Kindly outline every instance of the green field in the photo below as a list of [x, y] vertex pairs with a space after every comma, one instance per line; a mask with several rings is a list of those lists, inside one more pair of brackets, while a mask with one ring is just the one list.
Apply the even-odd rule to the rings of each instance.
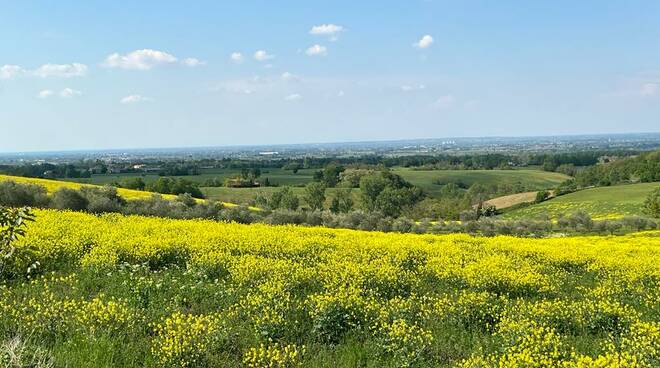
[[[312, 180], [313, 174], [316, 169], [301, 169], [295, 174], [289, 170], [284, 170], [280, 168], [270, 168], [268, 169], [262, 169], [262, 174], [260, 180], [267, 178], [272, 183], [278, 185], [282, 185], [301, 186]], [[156, 180], [160, 177], [156, 174], [124, 173], [126, 174], [95, 174], [90, 178], [68, 179], [64, 180], [84, 183], [102, 185], [107, 184], [120, 183], [128, 178], [137, 177], [142, 177], [148, 183]], [[200, 175], [182, 176], [171, 176], [174, 178], [181, 178], [202, 184], [209, 179], [217, 178], [221, 180], [238, 176], [242, 173], [240, 169], [202, 169]]]
[[561, 214], [569, 214], [578, 210], [584, 210], [596, 219], [616, 218], [628, 215], [643, 215], [642, 206], [649, 193], [656, 188], [660, 187], [660, 182], [646, 183], [593, 188], [572, 193], [557, 197], [542, 203], [514, 210], [503, 215], [506, 218], [528, 218], [548, 214], [552, 219]]
[[[439, 180], [444, 183], [455, 183], [469, 186], [477, 182], [487, 185], [505, 183], [510, 184], [521, 183], [531, 190], [536, 190], [550, 188], [569, 178], [562, 174], [533, 169], [513, 170], [413, 170], [405, 168], [395, 168], [391, 170], [413, 184], [423, 189], [431, 196], [436, 196], [443, 185], [435, 184]], [[204, 193], [208, 198], [236, 203], [247, 203], [251, 200], [260, 192], [269, 194], [278, 188], [241, 188], [203, 187], [205, 180], [216, 178], [222, 180], [240, 175], [241, 169], [204, 169], [200, 175], [180, 177], [200, 184]], [[262, 169], [261, 181], [268, 177], [269, 182], [274, 185], [300, 187], [312, 181], [315, 169], [301, 169], [295, 175], [292, 171], [279, 168]], [[141, 177], [148, 183], [156, 180], [160, 177], [155, 174], [147, 174], [127, 173], [125, 174], [102, 174], [94, 175], [90, 178], [66, 179], [68, 181], [101, 185], [119, 183], [132, 177]], [[302, 189], [295, 189], [296, 194], [302, 194]]]
[[397, 168], [392, 171], [401, 176], [414, 185], [423, 189], [432, 196], [436, 195], [443, 186], [435, 183], [438, 179], [443, 183], [461, 183], [468, 186], [478, 182], [485, 185], [496, 184], [510, 184], [521, 183], [529, 187], [530, 190], [536, 190], [552, 188], [563, 181], [570, 178], [563, 174], [532, 169], [510, 170], [413, 170], [405, 168]]

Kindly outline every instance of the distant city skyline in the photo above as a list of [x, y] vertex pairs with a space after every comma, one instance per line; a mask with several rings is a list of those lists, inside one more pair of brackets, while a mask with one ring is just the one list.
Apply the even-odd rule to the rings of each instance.
[[253, 1], [180, 3], [148, 1], [138, 2], [10, 2], [3, 5], [0, 23], [0, 152], [11, 152], [283, 144], [376, 141], [446, 137], [531, 136], [659, 132], [660, 121], [660, 3], [654, 1], [514, 2], [455, 2], [424, 0], [314, 3], [289, 1], [274, 3]]

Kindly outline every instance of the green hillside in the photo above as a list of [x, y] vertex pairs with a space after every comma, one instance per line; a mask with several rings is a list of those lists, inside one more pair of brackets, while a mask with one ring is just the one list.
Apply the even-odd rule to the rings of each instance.
[[568, 214], [580, 210], [587, 211], [593, 218], [616, 218], [628, 215], [643, 215], [642, 207], [645, 199], [650, 192], [660, 186], [660, 182], [645, 183], [593, 188], [568, 194], [554, 198], [542, 203], [523, 208], [517, 209], [503, 215], [506, 218], [518, 218], [533, 217], [546, 214], [554, 218], [561, 214]]
[[515, 170], [415, 170], [404, 168], [397, 168], [392, 171], [401, 176], [411, 183], [423, 189], [432, 196], [436, 194], [440, 191], [442, 184], [451, 183], [461, 184], [465, 186], [469, 186], [477, 182], [485, 185], [510, 184], [522, 183], [530, 190], [537, 190], [550, 188], [555, 186], [565, 180], [570, 179], [566, 175], [554, 172], [549, 172], [538, 170], [527, 169]]

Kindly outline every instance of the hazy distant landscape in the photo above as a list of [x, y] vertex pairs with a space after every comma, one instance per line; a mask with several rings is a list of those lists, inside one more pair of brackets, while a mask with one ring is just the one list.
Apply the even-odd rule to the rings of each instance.
[[168, 2], [3, 1], [0, 17], [0, 124], [0, 368], [303, 368], [520, 368], [659, 368], [660, 352], [660, 1], [449, 2], [440, 0], [303, 2], [224, 1]]

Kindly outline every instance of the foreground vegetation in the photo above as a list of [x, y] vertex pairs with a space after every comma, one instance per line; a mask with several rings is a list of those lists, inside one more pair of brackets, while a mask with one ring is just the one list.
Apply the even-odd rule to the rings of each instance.
[[12, 257], [3, 259], [2, 285], [0, 289], [0, 359], [21, 359], [67, 367], [264, 366], [354, 367], [451, 366], [476, 367], [588, 367], [657, 367], [660, 362], [660, 287], [660, 232], [639, 233], [620, 237], [576, 237], [532, 240], [508, 237], [476, 238], [465, 235], [409, 235], [286, 226], [244, 225], [195, 220], [172, 220], [111, 214], [102, 216], [38, 209], [35, 222], [27, 225], [27, 236], [16, 242]]
[[[628, 216], [618, 219], [593, 220], [586, 212], [576, 212], [553, 220], [548, 217], [529, 220], [525, 219], [500, 219], [494, 216], [493, 207], [480, 208], [476, 207], [461, 214], [462, 221], [431, 220], [427, 218], [417, 222], [404, 216], [393, 217], [394, 209], [400, 208], [402, 200], [420, 193], [412, 186], [395, 189], [388, 187], [387, 180], [371, 180], [363, 187], [372, 197], [363, 195], [361, 199], [370, 211], [352, 210], [353, 198], [350, 192], [337, 191], [330, 202], [330, 211], [323, 209], [328, 198], [324, 198], [324, 187], [318, 183], [308, 184], [303, 197], [312, 208], [299, 209], [299, 198], [290, 187], [284, 187], [258, 200], [260, 208], [229, 206], [217, 202], [197, 200], [188, 194], [181, 194], [169, 200], [154, 193], [151, 197], [128, 200], [119, 195], [116, 188], [86, 186], [76, 189], [62, 187], [49, 194], [45, 187], [35, 184], [20, 184], [10, 180], [0, 181], [0, 205], [15, 207], [26, 206], [88, 212], [93, 214], [116, 213], [179, 219], [203, 219], [244, 223], [292, 224], [405, 233], [467, 233], [486, 236], [507, 235], [538, 237], [560, 234], [619, 234], [659, 228], [656, 219], [637, 216]], [[649, 216], [659, 218], [660, 195], [649, 195], [644, 204]]]

